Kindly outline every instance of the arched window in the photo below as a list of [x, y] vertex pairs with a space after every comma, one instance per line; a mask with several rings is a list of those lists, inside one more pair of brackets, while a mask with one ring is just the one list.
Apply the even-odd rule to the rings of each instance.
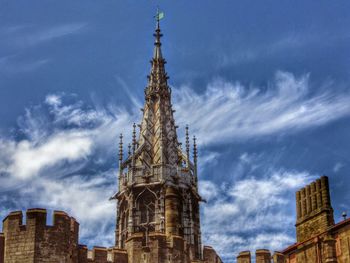
[[149, 193], [150, 192], [145, 192], [141, 199], [140, 197], [139, 209], [141, 217], [140, 218], [140, 223], [143, 224], [147, 224], [151, 223], [155, 221], [155, 202], [153, 194]]
[[119, 216], [120, 231], [119, 236], [120, 234], [120, 247], [123, 248], [124, 248], [125, 244], [125, 242], [128, 236], [128, 231], [127, 233], [128, 227], [128, 216], [129, 212], [128, 209], [128, 205], [127, 201], [123, 200], [121, 204], [119, 209], [119, 213], [120, 217]]

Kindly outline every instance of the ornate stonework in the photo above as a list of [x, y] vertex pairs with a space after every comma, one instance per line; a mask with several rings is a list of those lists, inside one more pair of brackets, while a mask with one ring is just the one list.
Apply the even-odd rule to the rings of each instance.
[[190, 147], [188, 130], [186, 126], [186, 152], [182, 151], [178, 140], [171, 100], [171, 90], [167, 82], [168, 78], [165, 68], [165, 60], [162, 55], [161, 48], [161, 32], [158, 21], [154, 36], [155, 40], [151, 71], [148, 77], [148, 84], [145, 90], [145, 101], [142, 120], [139, 126], [140, 130], [137, 136], [135, 123], [134, 126], [132, 143], [128, 156], [123, 159], [122, 134], [120, 138], [119, 164], [120, 168], [119, 177], [119, 191], [113, 197], [117, 202], [116, 246], [121, 249], [128, 249], [129, 259], [140, 258], [145, 258], [146, 262], [190, 262], [194, 260], [203, 260], [203, 255], [201, 239], [199, 204], [201, 198], [198, 192], [197, 179], [197, 152], [195, 138], [193, 148], [193, 161], [190, 160]]
[[115, 246], [110, 248], [94, 247], [91, 251], [84, 245], [79, 244], [79, 223], [67, 214], [61, 211], [54, 211], [52, 226], [46, 224], [47, 210], [38, 208], [26, 210], [26, 224], [23, 224], [23, 215], [21, 211], [12, 212], [3, 221], [3, 233], [0, 233], [0, 263], [37, 263], [41, 262], [62, 263], [221, 263], [221, 259], [212, 247], [202, 246], [201, 238], [199, 205], [201, 198], [198, 193], [197, 178], [197, 152], [195, 136], [193, 146], [193, 161], [190, 161], [190, 147], [188, 131], [186, 126], [186, 152], [182, 152], [178, 140], [171, 102], [171, 90], [167, 83], [168, 78], [164, 68], [165, 62], [161, 52], [161, 34], [158, 22], [155, 34], [155, 44], [151, 71], [147, 87], [145, 91], [145, 102], [140, 130], [138, 134], [134, 123], [132, 140], [127, 157], [123, 159], [123, 148], [122, 135], [120, 135], [118, 192], [111, 198], [117, 200], [117, 215], [115, 237]]

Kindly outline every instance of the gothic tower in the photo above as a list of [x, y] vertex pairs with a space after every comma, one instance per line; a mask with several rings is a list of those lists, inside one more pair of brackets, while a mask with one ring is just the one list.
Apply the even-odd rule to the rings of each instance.
[[134, 123], [133, 127], [132, 142], [129, 146], [128, 156], [123, 159], [123, 149], [122, 134], [120, 138], [119, 159], [119, 186], [118, 191], [113, 197], [117, 202], [117, 218], [115, 235], [117, 248], [128, 250], [129, 262], [137, 263], [172, 262], [180, 263], [195, 262], [202, 259], [199, 203], [202, 199], [198, 193], [197, 180], [197, 152], [195, 136], [193, 146], [193, 161], [190, 160], [190, 145], [188, 131], [186, 126], [186, 151], [182, 151], [178, 140], [177, 133], [171, 101], [171, 88], [167, 85], [168, 78], [165, 68], [166, 61], [163, 57], [161, 49], [161, 32], [158, 19], [154, 36], [155, 38], [153, 57], [151, 61], [151, 70], [145, 90], [145, 102], [142, 111], [143, 115], [138, 134]]

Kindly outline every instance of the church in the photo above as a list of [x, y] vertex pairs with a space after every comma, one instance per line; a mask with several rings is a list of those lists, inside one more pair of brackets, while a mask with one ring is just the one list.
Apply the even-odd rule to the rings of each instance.
[[86, 246], [79, 244], [79, 223], [63, 211], [55, 211], [53, 215], [53, 226], [46, 226], [47, 210], [39, 208], [27, 209], [25, 224], [23, 224], [23, 215], [21, 211], [12, 212], [3, 221], [3, 231], [0, 235], [0, 263], [37, 263], [41, 262], [60, 263], [128, 263], [222, 263], [221, 259], [213, 248], [202, 244], [200, 223], [200, 203], [202, 199], [198, 192], [197, 155], [196, 137], [191, 138], [193, 146], [190, 150], [189, 128], [185, 126], [186, 132], [185, 151], [182, 150], [178, 137], [171, 101], [171, 89], [168, 84], [168, 77], [164, 67], [166, 63], [161, 50], [161, 33], [158, 16], [156, 29], [154, 34], [155, 40], [150, 74], [148, 78], [148, 84], [145, 90], [145, 102], [142, 111], [142, 120], [139, 125], [133, 124], [133, 132], [132, 141], [128, 146], [127, 156], [124, 156], [123, 141], [122, 133], [120, 137], [119, 152], [118, 192], [110, 198], [116, 201], [117, 208], [115, 238], [115, 246], [110, 248], [94, 247], [90, 252]]
[[[213, 247], [203, 245], [201, 235], [200, 204], [203, 200], [198, 192], [198, 169], [196, 136], [190, 139], [188, 126], [185, 127], [185, 141], [183, 150], [179, 141], [171, 100], [171, 89], [168, 84], [168, 78], [165, 68], [166, 63], [161, 50], [161, 32], [158, 18], [154, 35], [155, 39], [151, 68], [145, 93], [145, 99], [140, 125], [133, 124], [132, 142], [124, 150], [123, 134], [120, 134], [119, 151], [118, 191], [109, 198], [116, 203], [115, 245], [109, 248], [96, 246], [91, 250], [79, 242], [79, 224], [76, 219], [61, 211], [54, 211], [52, 225], [47, 225], [47, 210], [40, 208], [28, 209], [24, 218], [22, 211], [13, 211], [5, 217], [0, 235], [0, 263], [187, 263], [222, 263], [221, 259]], [[251, 263], [253, 258], [260, 263], [350, 263], [350, 218], [335, 224], [331, 202], [328, 178], [324, 176], [296, 192], [296, 209], [297, 213], [296, 228], [296, 243], [272, 255], [266, 248], [256, 250], [253, 257], [250, 251], [243, 251], [237, 255], [237, 263]]]

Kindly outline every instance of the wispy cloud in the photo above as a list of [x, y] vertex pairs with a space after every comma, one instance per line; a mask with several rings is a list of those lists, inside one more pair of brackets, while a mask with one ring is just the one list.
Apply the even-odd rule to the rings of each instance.
[[0, 73], [12, 74], [29, 72], [32, 71], [36, 70], [46, 65], [50, 62], [50, 59], [44, 58], [45, 59], [29, 60], [23, 60], [19, 59], [18, 55], [11, 55], [0, 58]]
[[182, 126], [185, 122], [190, 123], [193, 131], [197, 134], [202, 143], [215, 143], [254, 138], [276, 134], [288, 134], [322, 125], [343, 117], [350, 115], [350, 92], [343, 92], [333, 93], [330, 84], [314, 89], [312, 94], [308, 75], [297, 77], [290, 73], [284, 72], [277, 72], [275, 77], [268, 87], [246, 87], [239, 83], [233, 83], [218, 79], [208, 85], [204, 93], [199, 94], [193, 91], [190, 87], [184, 86], [174, 91], [175, 97], [176, 117]]
[[[25, 115], [19, 118], [16, 134], [13, 138], [0, 137], [0, 192], [25, 184], [26, 188], [9, 195], [2, 208], [5, 211], [33, 205], [65, 210], [76, 216], [82, 226], [82, 238], [98, 245], [112, 245], [114, 206], [108, 202], [109, 195], [113, 193], [116, 186], [113, 167], [116, 151], [118, 133], [123, 132], [127, 143], [131, 138], [131, 124], [140, 118], [138, 110], [128, 111], [122, 107], [114, 105], [86, 105], [75, 96], [60, 94], [49, 94], [43, 104], [26, 109]], [[220, 79], [208, 84], [207, 89], [199, 95], [188, 86], [173, 90], [176, 119], [183, 128], [186, 122], [191, 124], [191, 129], [200, 139], [201, 144], [217, 144], [244, 139], [257, 138], [283, 133], [288, 134], [325, 124], [350, 114], [349, 96], [347, 92], [335, 94], [322, 88], [310, 93], [309, 75], [297, 77], [290, 73], [278, 72], [275, 78], [268, 87], [245, 87], [238, 83], [229, 83]], [[293, 240], [292, 234], [287, 231], [294, 222], [294, 205], [292, 201], [295, 190], [311, 180], [313, 176], [306, 172], [294, 171], [276, 167], [261, 170], [263, 155], [243, 153], [237, 160], [232, 160], [235, 165], [222, 185], [210, 180], [200, 181], [200, 191], [208, 203], [203, 206], [203, 236], [205, 243], [216, 247], [225, 259], [232, 259], [232, 255], [242, 249], [253, 249], [264, 246], [277, 250]], [[207, 150], [208, 155], [203, 155], [201, 161], [202, 165], [215, 162], [219, 157], [218, 153]], [[102, 226], [103, 231], [99, 231], [98, 226]]]
[[52, 26], [38, 29], [34, 26], [28, 27], [20, 27], [21, 30], [17, 30], [13, 33], [17, 33], [13, 36], [10, 36], [14, 44], [21, 47], [30, 47], [69, 35], [74, 34], [80, 31], [85, 28], [88, 24], [79, 22], [77, 23], [72, 23], [57, 25]]

